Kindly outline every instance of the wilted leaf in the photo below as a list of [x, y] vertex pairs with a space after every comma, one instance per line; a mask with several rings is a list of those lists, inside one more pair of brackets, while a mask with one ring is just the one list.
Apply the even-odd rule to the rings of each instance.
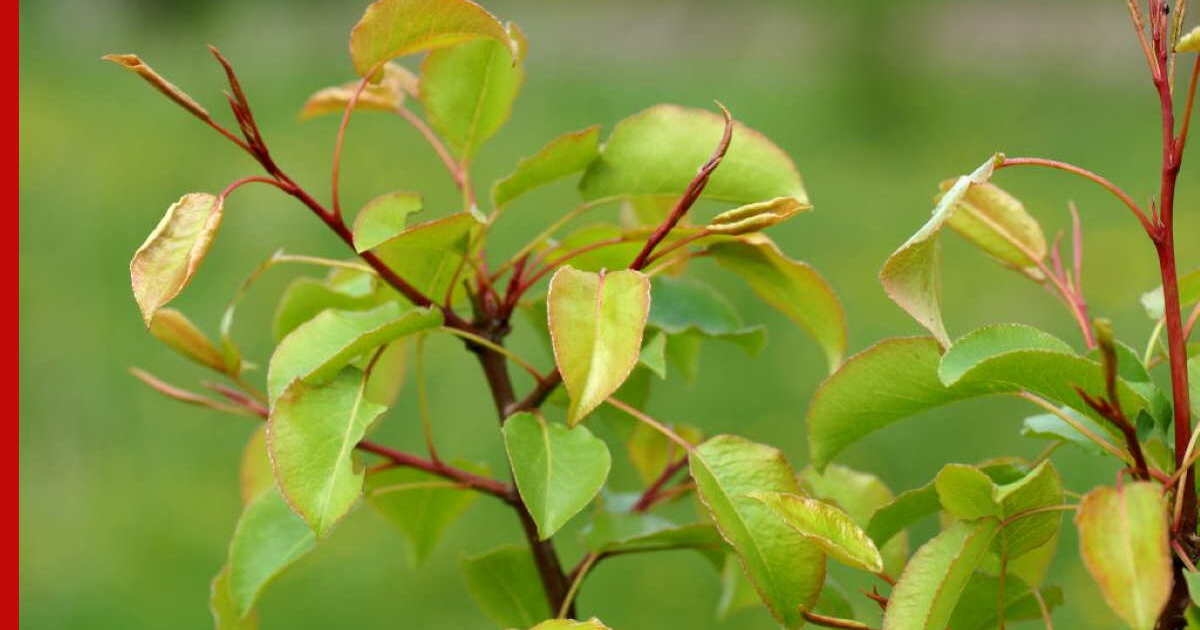
[[271, 400], [277, 399], [296, 378], [318, 384], [336, 375], [341, 369], [363, 353], [404, 336], [442, 325], [442, 316], [439, 310], [403, 306], [395, 302], [389, 302], [368, 311], [349, 311], [327, 310], [298, 327], [280, 342], [272, 356], [268, 370], [268, 390]]
[[481, 225], [474, 214], [464, 212], [409, 227], [394, 237], [369, 250], [375, 254], [397, 274], [414, 287], [433, 299], [440, 301], [450, 289], [450, 284], [461, 267], [473, 230]]
[[[367, 474], [364, 489], [368, 502], [403, 534], [407, 540], [412, 567], [422, 564], [433, 550], [445, 529], [462, 515], [478, 497], [477, 493], [454, 482], [418, 469], [395, 467]], [[460, 463], [459, 467], [482, 473], [477, 467], [467, 466]]]
[[599, 126], [595, 125], [581, 130], [564, 134], [552, 140], [533, 155], [520, 160], [512, 173], [495, 183], [492, 192], [493, 207], [499, 208], [527, 192], [582, 170], [598, 155]]
[[1080, 550], [1086, 567], [1098, 584], [1110, 608], [1135, 630], [1149, 630], [1155, 627], [1156, 620], [1169, 598], [1173, 582], [1168, 537], [1167, 505], [1159, 485], [1151, 482], [1126, 483], [1121, 488], [1099, 487], [1084, 496], [1077, 512], [1075, 521], [1080, 533]]
[[150, 324], [150, 331], [152, 335], [187, 358], [218, 372], [225, 372], [225, 362], [221, 352], [187, 317], [177, 310], [168, 308], [157, 310]]
[[774, 199], [745, 205], [719, 214], [710, 221], [706, 229], [711, 233], [730, 235], [741, 235], [760, 231], [789, 219], [796, 214], [810, 210], [812, 206], [791, 197], [782, 197]]
[[547, 539], [594, 498], [606, 480], [612, 462], [607, 446], [584, 427], [567, 428], [559, 424], [550, 424], [540, 417], [527, 413], [520, 413], [509, 417], [503, 427], [504, 441], [519, 492], [537, 526], [540, 538]]
[[825, 556], [819, 547], [776, 517], [766, 505], [747, 496], [752, 491], [800, 492], [794, 473], [779, 450], [735, 436], [721, 435], [710, 439], [689, 453], [691, 470], [699, 496], [722, 535], [736, 550], [744, 569], [773, 615], [787, 628], [797, 628], [805, 622], [799, 611], [811, 607], [817, 600], [825, 575]]
[[941, 197], [934, 209], [932, 218], [888, 258], [878, 275], [887, 295], [930, 332], [945, 347], [951, 343], [942, 319], [941, 308], [938, 234], [972, 184], [985, 184], [1002, 156], [993, 156], [970, 175], [960, 177]]
[[511, 47], [515, 56], [517, 50], [516, 45], [503, 25], [483, 8], [469, 0], [378, 0], [368, 6], [363, 16], [350, 33], [350, 52], [358, 75], [364, 75], [380, 64], [397, 57], [448, 46], [480, 37], [490, 38]]
[[782, 253], [772, 240], [761, 234], [752, 234], [716, 243], [708, 249], [719, 264], [742, 277], [761, 299], [787, 316], [812, 336], [823, 349], [831, 371], [841, 364], [846, 350], [846, 323], [844, 311], [832, 288], [810, 265], [789, 258]]
[[509, 43], [490, 39], [477, 39], [430, 52], [422, 65], [420, 98], [430, 124], [462, 160], [469, 160], [483, 143], [494, 135], [508, 118], [524, 76], [518, 50], [524, 49], [524, 38], [511, 22], [508, 30], [519, 49], [509, 48]]
[[478, 556], [465, 558], [460, 565], [470, 594], [488, 618], [503, 628], [526, 628], [551, 615], [549, 608], [532, 555], [527, 547], [510, 546], [498, 548]]
[[640, 351], [643, 331], [650, 307], [650, 283], [642, 273], [629, 270], [597, 274], [580, 271], [565, 265], [555, 273], [550, 283], [548, 298], [548, 318], [555, 359], [572, 402], [567, 415], [569, 425], [574, 426], [619, 388], [636, 364]]
[[354, 449], [368, 427], [385, 408], [366, 399], [364, 375], [355, 368], [346, 368], [332, 380], [322, 385], [311, 385], [299, 379], [293, 381], [272, 405], [268, 428], [268, 445], [279, 486], [290, 503], [319, 537], [324, 537], [350, 509], [361, 494], [364, 475], [353, 460]]
[[[1033, 266], [1045, 258], [1047, 245], [1039, 223], [1027, 213], [1022, 203], [1005, 191], [990, 183], [970, 185], [948, 219], [948, 225], [978, 247], [1004, 264], [1019, 270]], [[954, 180], [948, 180], [941, 183], [941, 190], [944, 195], [954, 185]]]
[[883, 560], [876, 546], [845, 512], [819, 500], [788, 493], [756, 491], [749, 493], [750, 497], [765, 504], [791, 528], [809, 539], [835, 559], [850, 566], [874, 573], [883, 572]]
[[259, 596], [268, 583], [289, 566], [312, 550], [315, 545], [315, 536], [305, 522], [291, 510], [277, 489], [273, 488], [262, 493], [245, 507], [236, 527], [230, 545], [227, 566], [224, 570], [228, 572], [228, 588], [234, 614], [242, 619], [250, 614]]
[[354, 244], [357, 252], [367, 251], [386, 241], [395, 237], [405, 230], [408, 216], [423, 209], [421, 194], [409, 192], [394, 192], [378, 196], [367, 203], [355, 217], [353, 232]]
[[806, 420], [809, 431], [810, 452], [814, 466], [821, 469], [845, 448], [865, 436], [896, 421], [951, 402], [1012, 389], [981, 383], [964, 383], [951, 387], [944, 386], [938, 378], [937, 370], [940, 359], [940, 348], [932, 338], [898, 338], [885, 340], [852, 357], [822, 384], [811, 401]]
[[240, 488], [243, 505], [248, 504], [268, 489], [275, 486], [274, 474], [269, 456], [266, 438], [266, 425], [264, 424], [255, 430], [245, 446], [242, 454], [239, 471]]
[[157, 226], [135, 253], [130, 264], [130, 269], [133, 291], [147, 327], [151, 325], [156, 311], [178, 295], [190, 281], [206, 254], [218, 229], [222, 216], [222, 205], [218, 197], [205, 193], [189, 193], [170, 206]]
[[[601, 149], [599, 158], [592, 162], [580, 183], [581, 192], [587, 200], [616, 196], [664, 195], [678, 198], [695, 176], [697, 168], [706, 162], [724, 132], [725, 120], [713, 112], [674, 105], [656, 105], [618, 123]], [[745, 204], [781, 197], [790, 197], [807, 206], [808, 200], [801, 178], [790, 158], [762, 134], [735, 121], [728, 151], [703, 191], [702, 198]]]
[[[356, 103], [355, 109], [394, 112], [403, 104], [408, 94], [416, 94], [418, 79], [413, 73], [399, 64], [387, 63], [383, 69], [383, 77], [378, 83], [365, 85]], [[342, 114], [361, 82], [357, 80], [317, 91], [308, 98], [298, 115], [301, 120], [307, 120], [319, 116], [333, 114]]]
[[892, 591], [883, 621], [883, 630], [944, 630], [968, 581], [983, 559], [999, 527], [999, 521], [989, 518], [971, 522], [955, 522], [915, 552]]

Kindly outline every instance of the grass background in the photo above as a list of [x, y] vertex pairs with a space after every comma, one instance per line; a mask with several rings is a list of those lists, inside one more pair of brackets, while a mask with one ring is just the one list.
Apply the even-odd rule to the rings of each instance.
[[[190, 628], [207, 626], [207, 583], [221, 563], [238, 510], [236, 462], [252, 423], [174, 404], [141, 387], [124, 370], [134, 364], [188, 386], [206, 377], [146, 336], [128, 291], [127, 259], [171, 202], [187, 191], [214, 191], [256, 169], [249, 159], [118, 68], [97, 61], [106, 52], [135, 52], [222, 116], [220, 72], [203, 47], [215, 43], [235, 62], [277, 161], [321, 198], [326, 196], [333, 118], [298, 124], [294, 114], [309, 92], [350, 77], [345, 38], [364, 2], [64, 0], [21, 4], [20, 119], [20, 528], [21, 625], [28, 628]], [[1156, 102], [1119, 2], [793, 0], [608, 2], [495, 0], [488, 8], [521, 24], [531, 42], [527, 80], [512, 119], [483, 151], [473, 172], [480, 190], [554, 135], [595, 123], [606, 126], [659, 101], [706, 108], [716, 98], [791, 154], [804, 175], [817, 210], [773, 231], [787, 252], [819, 268], [840, 293], [848, 312], [853, 352], [887, 336], [919, 334], [918, 328], [885, 298], [875, 278], [883, 259], [926, 219], [937, 181], [971, 169], [994, 151], [1061, 158], [1103, 172], [1142, 200], [1156, 192], [1159, 137]], [[459, 557], [521, 539], [508, 509], [482, 499], [454, 526], [426, 566], [410, 568], [399, 534], [366, 508], [355, 511], [331, 539], [271, 587], [261, 604], [265, 628], [477, 628], [488, 622], [465, 597]], [[798, 467], [806, 461], [803, 413], [825, 365], [813, 342], [718, 270], [699, 264], [696, 272], [725, 288], [748, 320], [770, 325], [769, 347], [753, 361], [729, 347], [709, 344], [698, 380], [657, 383], [649, 410], [656, 415], [779, 445]], [[1057, 173], [1015, 169], [1000, 178], [1053, 233], [1067, 225], [1066, 201], [1078, 201], [1086, 229], [1085, 286], [1095, 314], [1112, 317], [1121, 336], [1139, 348], [1151, 328], [1137, 304], [1138, 294], [1158, 284], [1153, 252], [1123, 208], [1089, 184]], [[922, 484], [945, 462], [1034, 454], [1044, 445], [1018, 437], [1019, 419], [1032, 411], [1016, 400], [986, 400], [954, 405], [881, 431], [843, 454], [841, 462], [882, 475], [898, 491]], [[580, 595], [581, 610], [618, 628], [771, 628], [774, 623], [760, 610], [715, 621], [718, 580], [694, 553], [623, 557], [601, 565]], [[231, 200], [223, 230], [202, 272], [177, 304], [210, 332], [241, 276], [275, 250], [341, 256], [345, 252], [303, 208], [265, 188], [247, 187]], [[351, 209], [380, 192], [409, 188], [425, 193], [430, 214], [455, 208], [453, 187], [417, 134], [393, 118], [369, 114], [354, 118], [344, 168], [344, 204]], [[944, 240], [946, 319], [955, 336], [986, 322], [1017, 321], [1037, 325], [1078, 343], [1069, 318], [1050, 296], [950, 237]], [[431, 390], [441, 451], [503, 467], [494, 419], [477, 368], [453, 341], [432, 344]], [[1061, 628], [1116, 628], [1075, 558], [1074, 528], [1067, 526], [1050, 581], [1065, 587], [1068, 603], [1054, 615]], [[492, 250], [509, 251], [575, 202], [566, 183], [530, 196], [510, 209]], [[240, 309], [237, 335], [251, 356], [266, 363], [272, 302], [297, 270], [266, 276]], [[1183, 269], [1198, 265], [1200, 177], [1184, 168], [1177, 210]], [[417, 450], [420, 443], [411, 383], [376, 434], [380, 441]], [[1069, 488], [1078, 491], [1113, 478], [1114, 467], [1063, 448], [1054, 458]], [[517, 331], [516, 347], [545, 366], [549, 359], [525, 331]], [[561, 547], [570, 564], [579, 552], [569, 527]]]

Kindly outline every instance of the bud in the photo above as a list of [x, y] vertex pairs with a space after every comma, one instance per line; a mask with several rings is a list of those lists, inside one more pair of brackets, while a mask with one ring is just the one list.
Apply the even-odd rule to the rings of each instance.
[[137, 74], [162, 93], [185, 109], [202, 120], [208, 121], [212, 118], [206, 110], [186, 93], [160, 75], [136, 55], [132, 54], [111, 54], [102, 56], [102, 60], [113, 62]]
[[782, 222], [799, 213], [810, 210], [812, 206], [793, 197], [780, 197], [771, 200], [749, 204], [724, 212], [713, 218], [707, 227], [708, 232], [729, 235], [737, 235], [760, 231]]
[[[956, 206], [948, 221], [950, 227], [987, 253], [1006, 265], [1018, 269], [1023, 269], [1033, 266], [1045, 258], [1047, 251], [1047, 244], [1041, 228], [1037, 221], [1027, 213], [1022, 203], [1007, 192], [990, 183], [973, 183]], [[939, 185], [943, 194], [953, 185], [954, 180], [946, 180]]]

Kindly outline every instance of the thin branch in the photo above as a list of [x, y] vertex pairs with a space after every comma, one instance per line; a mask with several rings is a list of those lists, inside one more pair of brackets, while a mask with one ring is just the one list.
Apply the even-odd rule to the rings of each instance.
[[633, 241], [633, 237], [621, 236], [594, 242], [567, 252], [546, 264], [522, 283], [517, 290], [516, 294], [518, 298], [526, 292], [546, 275], [571, 259], [586, 253], [599, 249]]
[[1112, 444], [1048, 401], [1029, 392], [1021, 391], [1015, 395], [1035, 404], [1058, 417], [1074, 429], [1126, 464], [1132, 464], [1130, 456]]
[[489, 279], [494, 282], [516, 263], [516, 261], [530, 254], [537, 246], [550, 237], [565, 225], [575, 218], [592, 209], [618, 200], [620, 197], [613, 196], [596, 199], [580, 204], [569, 211], [533, 238], [522, 247], [504, 263], [499, 266]]
[[489, 349], [507, 358], [529, 373], [538, 383], [546, 378], [540, 372], [527, 361], [507, 348], [476, 334], [458, 329], [443, 326], [439, 330], [459, 337], [469, 342]]
[[582, 583], [591, 569], [600, 557], [600, 553], [596, 552], [591, 552], [586, 554], [580, 564], [571, 574], [572, 582], [570, 587], [565, 597], [556, 614], [556, 618], [562, 619], [566, 617]]
[[425, 364], [425, 335], [419, 335], [416, 340], [414, 375], [417, 387], [418, 409], [422, 427], [422, 431], [426, 444], [427, 451], [431, 460], [439, 463], [441, 459], [436, 448], [433, 433], [431, 413], [429, 408]]
[[996, 165], [996, 169], [1022, 165], [1046, 167], [1061, 170], [1075, 174], [1090, 180], [1106, 189], [1120, 200], [1132, 211], [1149, 235], [1155, 232], [1155, 228], [1153, 224], [1141, 209], [1126, 192], [1105, 178], [1091, 171], [1068, 163], [1048, 159], [1028, 157], [1018, 157], [1016, 158], [1006, 158]]
[[635, 512], [645, 512], [655, 505], [661, 496], [661, 492], [664, 486], [681, 470], [688, 464], [688, 457], [683, 457], [666, 467], [654, 481], [649, 485], [631, 508], [630, 511]]
[[437, 134], [418, 116], [403, 106], [398, 106], [394, 112], [403, 118], [417, 130], [431, 146], [451, 176], [456, 186], [461, 190], [465, 187], [466, 183], [464, 175], [461, 169]]
[[1181, 120], [1181, 129], [1177, 143], [1179, 153], [1182, 154], [1187, 142], [1194, 106], [1197, 90], [1197, 86], [1200, 81], [1200, 55], [1197, 55], [1195, 59], [1190, 77], [1186, 103]]
[[665, 436], [673, 441], [689, 453], [694, 449], [694, 446], [662, 423], [656, 420], [647, 414], [616, 398], [611, 396], [605, 400], [611, 405], [660, 432]]
[[331, 201], [333, 215], [340, 219], [342, 215], [339, 190], [341, 158], [347, 129], [351, 117], [363, 92], [373, 76], [384, 63], [380, 62], [369, 71], [365, 75], [359, 82], [355, 90], [345, 105], [340, 123], [336, 133], [331, 170]]

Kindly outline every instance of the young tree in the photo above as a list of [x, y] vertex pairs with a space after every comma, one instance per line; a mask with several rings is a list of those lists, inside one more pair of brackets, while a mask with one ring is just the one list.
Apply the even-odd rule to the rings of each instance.
[[[1162, 109], [1161, 193], [1146, 209], [1102, 176], [1060, 161], [995, 155], [971, 173], [942, 183], [932, 218], [887, 259], [879, 276], [888, 295], [932, 335], [885, 340], [846, 360], [846, 319], [832, 289], [812, 268], [785, 255], [763, 231], [811, 208], [802, 179], [785, 152], [729, 114], [656, 105], [616, 124], [602, 145], [598, 126], [559, 135], [491, 186], [488, 200], [478, 199], [469, 165], [508, 117], [523, 79], [526, 36], [468, 0], [377, 0], [352, 30], [349, 48], [359, 79], [318, 91], [302, 106], [302, 118], [339, 114], [328, 204], [315, 199], [273, 159], [231, 63], [212, 49], [227, 77], [236, 133], [134, 55], [109, 55], [255, 159], [266, 174], [239, 178], [218, 194], [190, 193], [171, 206], [130, 263], [134, 295], [150, 333], [180, 353], [228, 378], [203, 396], [133, 370], [148, 386], [183, 402], [266, 420], [246, 447], [241, 473], [244, 508], [210, 597], [217, 628], [254, 628], [256, 599], [269, 581], [328, 537], [362, 497], [402, 532], [418, 561], [479, 494], [510, 505], [525, 535], [525, 545], [503, 547], [463, 562], [465, 579], [482, 610], [502, 628], [604, 628], [599, 620], [577, 622], [575, 597], [597, 563], [617, 555], [689, 548], [710, 558], [724, 586], [723, 611], [760, 601], [784, 627], [870, 628], [878, 620], [886, 630], [1003, 628], [1008, 620], [1049, 619], [1063, 592], [1042, 582], [1057, 550], [1063, 511], [1075, 511], [1083, 561], [1115, 615], [1136, 630], [1200, 627], [1196, 482], [1197, 436], [1191, 425], [1200, 366], [1188, 341], [1200, 312], [1200, 272], [1177, 274], [1174, 199], [1200, 67], [1194, 59], [1185, 93], [1173, 89], [1177, 55], [1200, 51], [1200, 31], [1182, 36], [1186, 3], [1128, 3]], [[714, 288], [689, 275], [688, 262], [711, 257], [803, 329], [825, 352], [830, 372], [806, 413], [812, 463], [797, 473], [775, 447], [655, 419], [642, 410], [651, 380], [693, 371], [703, 342], [724, 338], [754, 353], [764, 340]], [[1091, 318], [1082, 288], [1082, 229], [1075, 209], [1070, 259], [1016, 199], [990, 182], [997, 172], [1015, 166], [1048, 166], [1095, 181], [1130, 209], [1157, 250], [1163, 285], [1142, 298], [1155, 324], [1142, 353], [1117, 340], [1107, 320]], [[1042, 412], [1023, 421], [1022, 434], [1052, 441], [1039, 458], [948, 464], [927, 485], [896, 494], [878, 477], [832, 463], [841, 450], [874, 431], [940, 404], [998, 394], [1021, 397]], [[228, 197], [247, 183], [270, 185], [304, 205], [353, 251], [347, 260], [277, 253], [254, 269], [229, 302], [215, 343], [168, 303], [189, 284], [217, 233]], [[992, 324], [952, 340], [940, 314], [939, 233], [947, 225], [1005, 267], [1057, 294], [1081, 329], [1082, 349], [1026, 325]], [[339, 197], [340, 156], [351, 116], [362, 109], [392, 113], [421, 132], [461, 193], [462, 211], [416, 223], [423, 197], [407, 190], [378, 195], [347, 221]], [[456, 336], [480, 365], [498, 420], [509, 475], [441, 458], [424, 402], [423, 349], [428, 335]], [[299, 277], [280, 297], [264, 386], [255, 386], [232, 332], [236, 305], [261, 274], [283, 263], [328, 267], [325, 277]], [[488, 250], [489, 231], [527, 191], [574, 176], [583, 201], [503, 258]], [[400, 375], [413, 356], [427, 453], [401, 452], [366, 438], [398, 394]], [[1051, 458], [1064, 443], [1121, 462], [1116, 484], [1092, 489], [1072, 503]], [[554, 368], [539, 368], [504, 345], [519, 311], [552, 348]], [[645, 488], [632, 495], [605, 491], [613, 446], [625, 448]], [[853, 603], [828, 568], [828, 559], [878, 578], [878, 586]], [[586, 554], [567, 566], [553, 544], [564, 523], [584, 517]], [[692, 523], [672, 523], [653, 512], [668, 501], [695, 500], [702, 516]], [[940, 513], [941, 532], [909, 554], [908, 527]], [[621, 222], [568, 226], [603, 206], [620, 206]], [[691, 209], [702, 198], [725, 207], [708, 221]], [[530, 374], [531, 389], [518, 393], [508, 363]], [[620, 440], [601, 440], [587, 426], [606, 422]], [[417, 73], [396, 60], [424, 53]], [[1165, 364], [1170, 386], [1160, 390], [1154, 369]]]

